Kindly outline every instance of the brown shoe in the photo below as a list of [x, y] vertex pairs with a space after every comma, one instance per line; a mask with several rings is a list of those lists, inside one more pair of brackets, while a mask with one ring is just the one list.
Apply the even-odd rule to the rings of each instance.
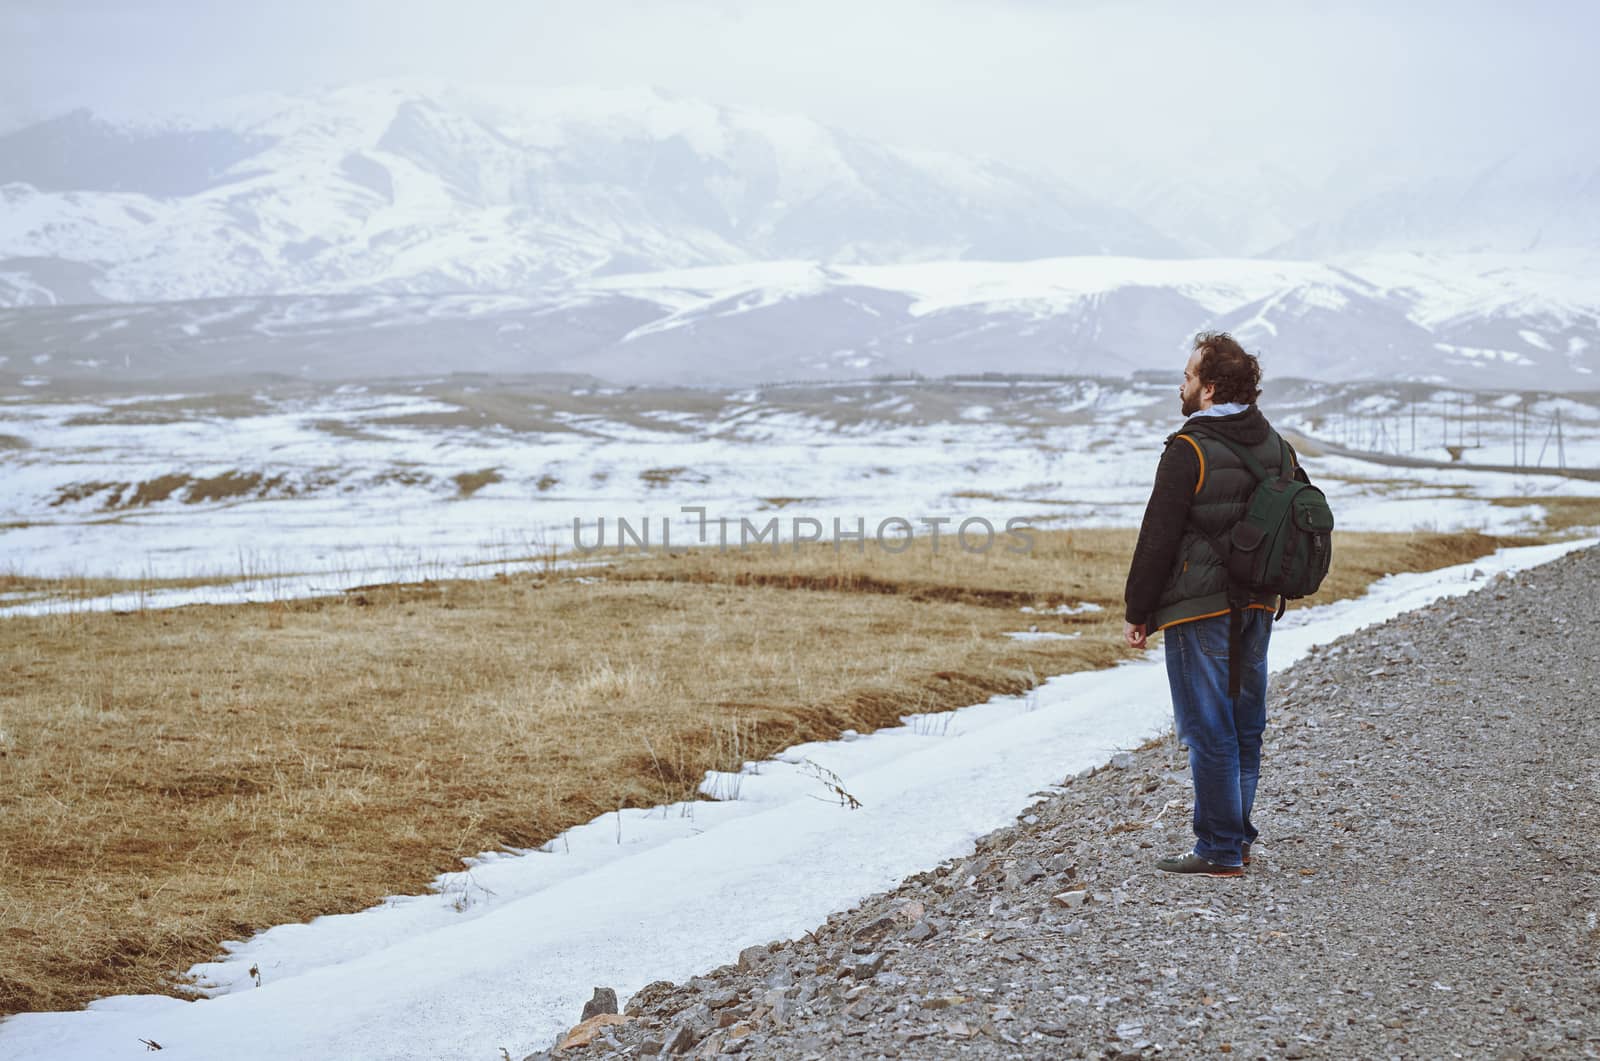
[[1242, 844], [1242, 861], [1243, 865], [1247, 866], [1251, 864], [1251, 845], [1248, 841]]
[[1156, 869], [1166, 872], [1205, 875], [1213, 877], [1242, 877], [1245, 869], [1241, 866], [1227, 866], [1211, 862], [1192, 852], [1182, 856], [1164, 858], [1156, 861]]

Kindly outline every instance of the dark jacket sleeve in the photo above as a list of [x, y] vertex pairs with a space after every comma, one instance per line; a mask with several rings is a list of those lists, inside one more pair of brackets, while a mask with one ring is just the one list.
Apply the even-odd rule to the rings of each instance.
[[1125, 587], [1126, 622], [1136, 624], [1147, 623], [1155, 611], [1178, 552], [1190, 505], [1199, 481], [1199, 463], [1192, 445], [1174, 438], [1167, 446], [1158, 465], [1154, 485], [1146, 508]]

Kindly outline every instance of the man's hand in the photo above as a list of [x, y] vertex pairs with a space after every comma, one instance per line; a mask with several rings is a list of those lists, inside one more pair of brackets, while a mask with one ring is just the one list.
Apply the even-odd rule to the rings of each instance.
[[1144, 623], [1139, 624], [1125, 623], [1124, 638], [1129, 647], [1136, 649], [1142, 649], [1146, 647], [1147, 635], [1147, 627]]

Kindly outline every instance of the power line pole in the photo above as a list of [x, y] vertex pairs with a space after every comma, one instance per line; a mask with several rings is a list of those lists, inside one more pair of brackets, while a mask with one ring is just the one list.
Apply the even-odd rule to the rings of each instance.
[[1512, 422], [1512, 435], [1513, 463], [1514, 467], [1520, 470], [1521, 465], [1519, 425], [1519, 405], [1514, 405], [1510, 407]]
[[1529, 467], [1527, 459], [1530, 447], [1530, 411], [1525, 403], [1526, 399], [1524, 397], [1524, 404], [1519, 405], [1521, 437], [1521, 465], [1525, 470]]

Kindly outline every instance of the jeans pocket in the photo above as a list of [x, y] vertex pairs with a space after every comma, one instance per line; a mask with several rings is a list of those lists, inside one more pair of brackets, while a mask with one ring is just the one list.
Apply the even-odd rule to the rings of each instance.
[[1193, 625], [1195, 629], [1195, 639], [1201, 651], [1212, 658], [1226, 660], [1229, 653], [1229, 616], [1220, 616], [1195, 621]]
[[1246, 614], [1252, 624], [1247, 630], [1243, 638], [1242, 651], [1246, 659], [1251, 665], [1258, 665], [1264, 662], [1267, 655], [1273, 621], [1270, 612], [1253, 609]]

